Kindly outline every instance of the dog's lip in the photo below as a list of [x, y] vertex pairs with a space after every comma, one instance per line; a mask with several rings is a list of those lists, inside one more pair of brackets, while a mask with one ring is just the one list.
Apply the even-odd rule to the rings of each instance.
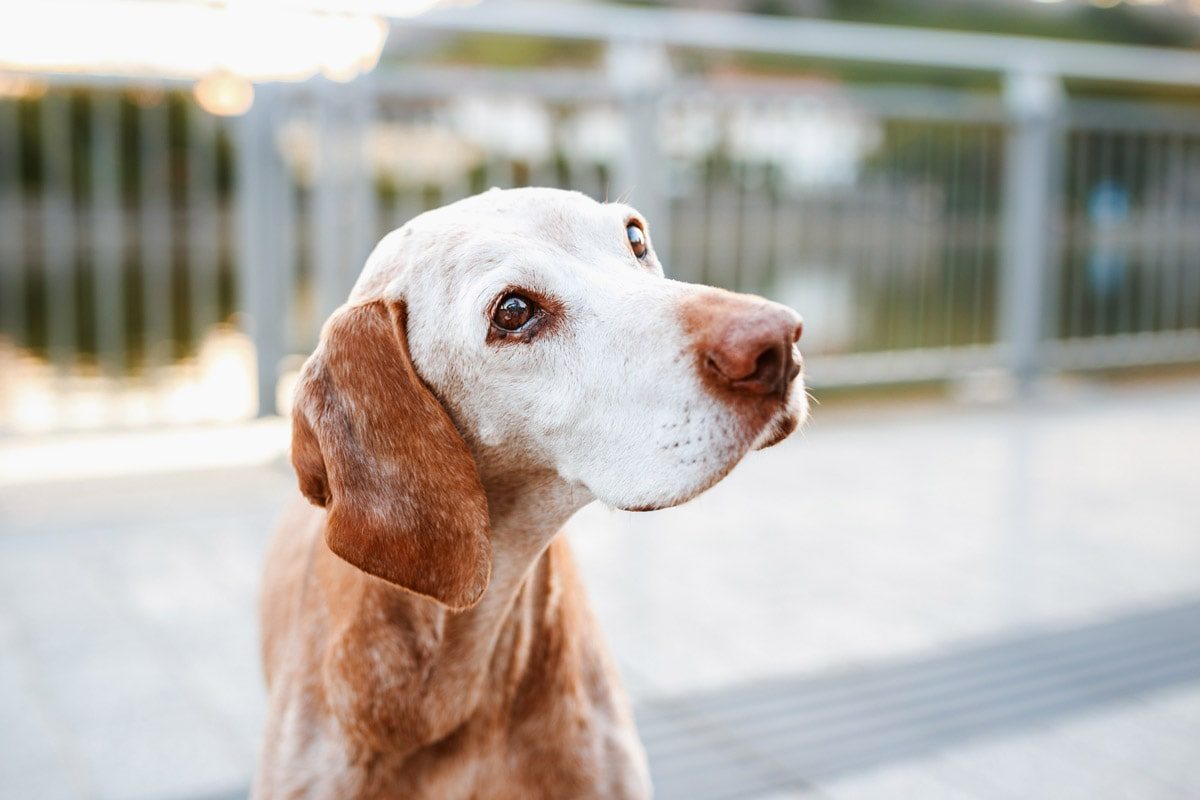
[[799, 426], [801, 417], [799, 413], [790, 412], [772, 420], [771, 425], [776, 429], [766, 441], [754, 448], [757, 451], [765, 450], [781, 442], [790, 436]]
[[641, 513], [663, 510], [672, 506], [669, 504], [660, 505], [656, 504], [649, 505], [623, 508], [619, 510], [630, 512]]
[[[780, 399], [780, 407], [778, 413], [766, 423], [763, 430], [771, 430], [770, 434], [763, 443], [753, 447], [753, 451], [760, 451], [776, 445], [788, 437], [798, 429], [807, 416], [807, 403], [801, 403], [799, 408], [791, 408], [792, 393], [796, 391], [805, 391], [805, 386], [802, 380], [796, 380], [803, 377], [803, 370], [799, 369], [788, 383]], [[758, 436], [762, 436], [764, 431], [760, 431]]]

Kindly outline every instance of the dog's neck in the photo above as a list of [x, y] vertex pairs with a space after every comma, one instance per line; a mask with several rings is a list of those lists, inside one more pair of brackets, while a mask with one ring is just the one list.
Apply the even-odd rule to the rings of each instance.
[[486, 460], [481, 467], [481, 477], [488, 500], [493, 560], [490, 582], [479, 603], [469, 610], [449, 615], [446, 640], [460, 632], [465, 640], [453, 643], [456, 652], [470, 652], [474, 658], [468, 659], [479, 670], [485, 669], [494, 651], [497, 639], [519, 593], [541, 557], [567, 520], [593, 497], [579, 485], [568, 484], [552, 473], [515, 474], [502, 468], [488, 469]]
[[570, 484], [549, 471], [529, 472], [519, 475], [500, 469], [489, 469], [481, 468], [481, 480], [487, 497], [494, 559], [493, 582], [496, 577], [496, 568], [510, 561], [525, 561], [528, 569], [570, 517], [594, 498], [583, 486]]
[[[568, 517], [592, 499], [591, 494], [550, 474], [522, 475], [483, 468], [480, 473], [489, 503], [493, 565], [489, 586], [475, 607], [456, 613], [380, 582], [371, 584], [405, 610], [396, 609], [406, 621], [393, 632], [409, 645], [401, 650], [405, 663], [415, 666], [422, 683], [406, 692], [398, 716], [405, 721], [392, 729], [406, 732], [391, 743], [393, 752], [404, 754], [443, 738], [476, 713], [484, 701], [511, 696], [512, 683], [522, 681], [530, 655], [550, 628], [567, 629], [578, 600], [561, 592], [563, 583], [573, 585], [572, 577], [556, 574], [570, 568], [564, 551], [561, 559], [546, 552]], [[377, 680], [386, 687], [389, 673], [399, 666], [379, 662]]]

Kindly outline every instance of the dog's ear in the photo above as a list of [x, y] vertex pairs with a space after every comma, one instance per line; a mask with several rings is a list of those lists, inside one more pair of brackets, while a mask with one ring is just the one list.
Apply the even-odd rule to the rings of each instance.
[[340, 308], [324, 327], [320, 346], [305, 364], [297, 389], [293, 415], [292, 459], [303, 493], [315, 504], [327, 508], [326, 538], [331, 551], [363, 571], [460, 611], [475, 604], [487, 586], [492, 564], [487, 502], [473, 458], [444, 408], [417, 376], [408, 353], [404, 304], [375, 301]]

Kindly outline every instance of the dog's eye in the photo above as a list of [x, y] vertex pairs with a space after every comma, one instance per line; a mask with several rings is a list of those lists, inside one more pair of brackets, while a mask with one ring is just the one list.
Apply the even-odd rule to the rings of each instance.
[[645, 233], [641, 226], [635, 222], [630, 222], [627, 226], [626, 230], [628, 239], [633, 253], [638, 259], [642, 259], [648, 252]]
[[530, 300], [518, 294], [508, 294], [500, 301], [493, 315], [493, 322], [498, 328], [508, 331], [517, 331], [528, 323], [538, 307]]

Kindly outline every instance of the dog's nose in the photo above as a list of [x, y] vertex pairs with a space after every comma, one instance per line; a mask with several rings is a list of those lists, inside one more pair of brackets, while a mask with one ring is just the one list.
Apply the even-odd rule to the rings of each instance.
[[801, 317], [790, 309], [778, 304], [761, 301], [753, 307], [728, 316], [717, 336], [711, 338], [706, 354], [706, 365], [720, 380], [736, 390], [759, 395], [779, 394], [799, 373], [800, 368], [793, 357], [793, 345], [801, 336], [803, 325]]

